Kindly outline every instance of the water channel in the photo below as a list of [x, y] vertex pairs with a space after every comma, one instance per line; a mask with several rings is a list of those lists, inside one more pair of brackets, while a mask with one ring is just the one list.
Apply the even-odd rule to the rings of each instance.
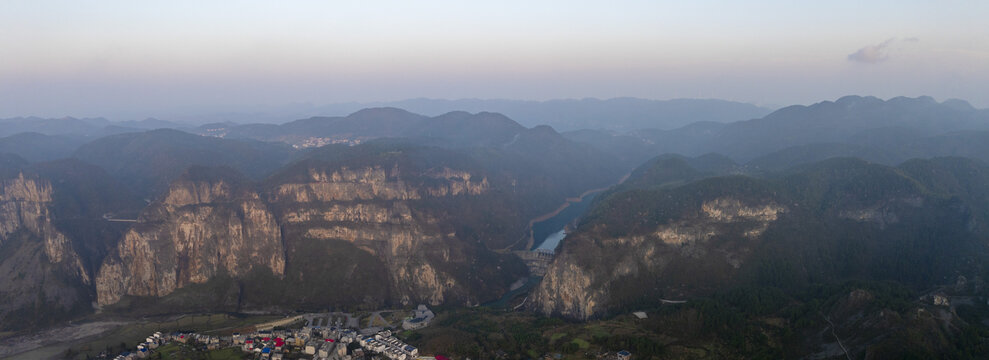
[[532, 226], [534, 245], [533, 249], [542, 249], [555, 250], [560, 243], [566, 236], [566, 227], [585, 213], [599, 192], [595, 192], [585, 196], [579, 201], [574, 201], [570, 202], [568, 207], [555, 216], [547, 220], [535, 223]]

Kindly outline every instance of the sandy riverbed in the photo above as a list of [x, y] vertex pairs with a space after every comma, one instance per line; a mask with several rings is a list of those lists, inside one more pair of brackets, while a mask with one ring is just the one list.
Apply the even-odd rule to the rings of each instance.
[[[35, 355], [42, 355], [33, 353], [43, 348], [52, 348], [57, 350], [58, 346], [64, 344], [66, 348], [77, 341], [99, 335], [130, 323], [124, 322], [103, 321], [69, 325], [40, 331], [34, 333], [14, 336], [0, 340], [0, 358], [19, 358], [14, 355], [22, 356], [31, 353]], [[58, 355], [57, 353], [41, 357], [44, 358]], [[38, 358], [37, 356], [30, 356], [27, 358]]]

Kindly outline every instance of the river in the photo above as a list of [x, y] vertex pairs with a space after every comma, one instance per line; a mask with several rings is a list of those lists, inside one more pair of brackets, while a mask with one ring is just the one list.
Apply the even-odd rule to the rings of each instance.
[[542, 249], [555, 250], [558, 245], [566, 236], [566, 227], [585, 213], [599, 192], [595, 192], [587, 195], [582, 198], [575, 201], [568, 201], [568, 206], [553, 217], [539, 222], [533, 223], [532, 227], [532, 231], [534, 243], [533, 249]]

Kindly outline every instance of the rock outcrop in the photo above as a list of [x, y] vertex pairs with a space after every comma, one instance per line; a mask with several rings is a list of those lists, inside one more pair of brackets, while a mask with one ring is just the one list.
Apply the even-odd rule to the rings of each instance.
[[83, 288], [91, 284], [91, 277], [74, 248], [71, 239], [56, 227], [54, 222], [53, 207], [54, 190], [52, 184], [44, 178], [19, 172], [15, 177], [0, 181], [0, 245], [3, 249], [0, 259], [0, 300], [4, 305], [0, 310], [0, 328], [17, 327], [14, 319], [27, 320], [37, 311], [49, 313], [35, 320], [39, 322], [71, 311], [82, 303], [86, 303], [89, 295]]
[[285, 259], [280, 230], [274, 216], [259, 195], [234, 174], [194, 167], [180, 179], [172, 183], [163, 200], [150, 206], [141, 216], [138, 222], [125, 235], [117, 247], [117, 251], [106, 259], [95, 281], [99, 305], [113, 304], [125, 295], [161, 297], [190, 284], [202, 284], [221, 273], [237, 278], [256, 268], [266, 268], [278, 277], [284, 273]]
[[582, 319], [663, 303], [659, 299], [680, 301], [709, 296], [739, 286], [761, 286], [797, 291], [811, 284], [824, 284], [859, 279], [897, 282], [924, 289], [956, 275], [978, 273], [989, 255], [985, 242], [987, 170], [983, 164], [955, 159], [919, 160], [894, 168], [852, 159], [831, 159], [775, 177], [719, 176], [672, 187], [662, 186], [667, 179], [643, 183], [640, 188], [620, 188], [600, 199], [562, 244], [543, 281], [532, 293], [530, 309], [543, 313]]
[[[561, 252], [551, 264], [541, 284], [534, 292], [535, 309], [541, 313], [562, 315], [571, 318], [586, 319], [603, 314], [612, 306], [616, 305], [610, 290], [618, 283], [634, 277], [660, 278], [671, 264], [680, 265], [697, 262], [700, 267], [724, 271], [725, 278], [738, 269], [751, 252], [751, 241], [755, 241], [787, 209], [772, 201], [749, 203], [730, 197], [719, 197], [702, 203], [697, 209], [687, 209], [685, 214], [658, 225], [650, 232], [614, 237], [606, 236], [598, 229], [576, 234], [566, 240], [578, 246], [563, 246]], [[666, 292], [675, 293], [683, 290], [683, 284], [667, 284]], [[607, 258], [593, 259], [594, 254]]]
[[51, 184], [44, 180], [27, 177], [21, 172], [16, 178], [4, 181], [0, 185], [0, 244], [2, 244], [2, 239], [21, 229], [25, 229], [42, 240], [47, 259], [52, 263], [59, 263], [66, 261], [79, 268], [78, 274], [88, 283], [89, 279], [66, 236], [53, 226], [50, 206], [52, 202], [53, 192]]
[[[431, 303], [471, 304], [497, 296], [525, 271], [521, 264], [504, 264], [512, 258], [492, 253], [480, 241], [457, 232], [474, 233], [479, 224], [468, 224], [452, 210], [489, 193], [491, 186], [484, 175], [447, 166], [416, 167], [397, 162], [368, 161], [363, 167], [320, 162], [303, 162], [260, 185], [261, 191], [228, 170], [194, 168], [173, 183], [161, 200], [149, 206], [102, 264], [95, 283], [99, 305], [117, 304], [124, 296], [165, 297], [191, 284], [206, 284], [221, 277], [240, 282], [238, 306], [281, 307]], [[505, 274], [499, 273], [499, 266], [504, 266]]]
[[269, 198], [279, 211], [279, 219], [288, 233], [295, 234], [288, 242], [325, 241], [344, 241], [380, 260], [390, 278], [384, 283], [393, 295], [391, 301], [403, 303], [427, 302], [438, 305], [454, 298], [461, 303], [476, 301], [463, 283], [466, 275], [452, 270], [466, 266], [471, 259], [470, 248], [478, 245], [465, 243], [451, 226], [453, 215], [448, 210], [429, 206], [429, 202], [441, 199], [452, 200], [484, 194], [491, 188], [485, 177], [443, 166], [424, 170], [414, 169], [404, 170], [397, 164], [389, 166], [344, 167], [322, 166], [305, 168], [306, 176], [272, 186]]

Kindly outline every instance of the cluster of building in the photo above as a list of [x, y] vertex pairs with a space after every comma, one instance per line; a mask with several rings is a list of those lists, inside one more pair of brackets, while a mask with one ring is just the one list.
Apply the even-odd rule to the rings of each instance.
[[385, 330], [371, 336], [365, 336], [360, 339], [360, 344], [362, 348], [383, 355], [389, 359], [394, 360], [404, 360], [417, 358], [419, 354], [418, 349], [410, 345], [406, 344], [392, 335], [391, 331]]
[[355, 329], [331, 327], [326, 328], [306, 326], [300, 329], [290, 330], [260, 331], [245, 335], [233, 334], [233, 343], [246, 352], [253, 353], [260, 359], [280, 360], [290, 351], [312, 356], [313, 359], [324, 360], [343, 360], [363, 358], [367, 356], [379, 355], [392, 360], [403, 360], [418, 359], [418, 349], [399, 340], [388, 330], [381, 331], [373, 335], [360, 335]]
[[221, 337], [215, 336], [191, 333], [176, 332], [169, 334], [163, 334], [160, 332], [155, 332], [147, 337], [144, 342], [138, 344], [134, 351], [126, 351], [112, 359], [117, 360], [131, 360], [148, 358], [156, 349], [165, 344], [171, 342], [176, 342], [186, 344], [200, 344], [207, 350], [215, 350], [221, 348]]
[[360, 138], [334, 137], [310, 137], [294, 141], [293, 147], [297, 149], [304, 149], [324, 146], [330, 144], [344, 144], [352, 146], [361, 144], [366, 139]]
[[[254, 359], [273, 360], [281, 360], [285, 358], [310, 358], [318, 360], [346, 360], [372, 358], [384, 358], [392, 360], [439, 359], [443, 357], [422, 357], [416, 347], [405, 343], [393, 335], [391, 331], [378, 328], [370, 328], [359, 330], [346, 327], [339, 322], [334, 326], [317, 326], [310, 322], [301, 328], [293, 329], [274, 329], [256, 330], [250, 333], [234, 333], [230, 336], [222, 337], [185, 332], [177, 332], [170, 334], [154, 333], [138, 346], [136, 350], [123, 353], [115, 358], [122, 360], [144, 359], [149, 357], [161, 346], [170, 342], [174, 342], [192, 345], [198, 350], [212, 350], [231, 347], [236, 347], [247, 353], [252, 354]], [[436, 315], [424, 305], [420, 305], [414, 312], [413, 316], [403, 321], [403, 329], [418, 329], [428, 325]]]
[[403, 329], [408, 330], [413, 330], [422, 328], [428, 326], [430, 322], [436, 315], [424, 305], [419, 305], [415, 311], [413, 316], [409, 319], [405, 319], [402, 324]]

